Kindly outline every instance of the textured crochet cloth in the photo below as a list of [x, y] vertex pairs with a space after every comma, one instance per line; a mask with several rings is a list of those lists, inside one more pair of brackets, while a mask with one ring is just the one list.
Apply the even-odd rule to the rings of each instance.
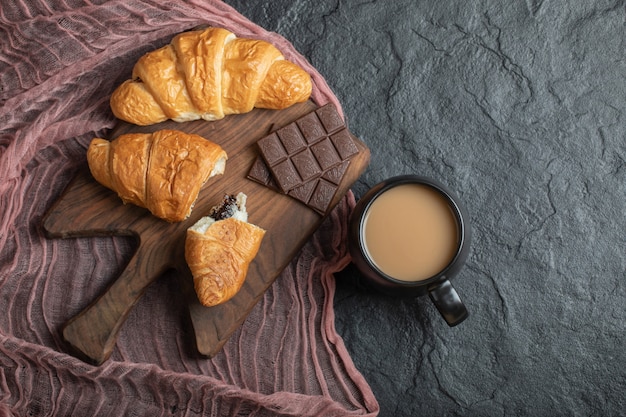
[[128, 76], [136, 60], [146, 52], [167, 43], [174, 34], [204, 24], [223, 26], [240, 36], [267, 39], [314, 76], [314, 100], [319, 106], [329, 101], [339, 105], [323, 79], [288, 41], [255, 25], [220, 1], [157, 2], [132, 0], [101, 2], [86, 0], [18, 0], [0, 3], [0, 309], [0, 416], [128, 416], [132, 415], [169, 416], [309, 416], [376, 415], [379, 407], [368, 385], [354, 366], [333, 324], [334, 273], [350, 262], [345, 245], [347, 219], [354, 204], [352, 193], [348, 194], [255, 307], [249, 317], [212, 360], [199, 356], [190, 342], [192, 329], [177, 277], [165, 274], [149, 287], [124, 324], [111, 359], [96, 368], [68, 354], [60, 332], [61, 327], [101, 293], [121, 271], [133, 252], [133, 242], [123, 237], [47, 239], [40, 224], [45, 213], [79, 169], [85, 167], [85, 150], [93, 136], [105, 136], [116, 123], [107, 104], [111, 91]]

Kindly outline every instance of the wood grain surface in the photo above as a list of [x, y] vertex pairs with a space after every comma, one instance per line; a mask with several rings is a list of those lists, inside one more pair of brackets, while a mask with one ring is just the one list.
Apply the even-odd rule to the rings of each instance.
[[[189, 218], [179, 223], [169, 223], [152, 216], [147, 210], [129, 204], [124, 205], [115, 193], [98, 184], [87, 170], [80, 172], [49, 211], [42, 222], [50, 238], [63, 238], [105, 235], [124, 235], [136, 237], [137, 249], [126, 268], [107, 290], [63, 327], [63, 336], [76, 355], [91, 363], [100, 364], [108, 358], [114, 349], [119, 331], [130, 311], [150, 284], [167, 270], [176, 269], [188, 302], [197, 348], [201, 354], [212, 357], [220, 350], [229, 337], [243, 322], [250, 311], [323, 220], [323, 216], [294, 199], [278, 193], [245, 177], [258, 154], [256, 141], [270, 132], [283, 126], [316, 109], [316, 105], [310, 101], [280, 111], [256, 109], [246, 114], [229, 116], [219, 121], [178, 123], [170, 121], [146, 127], [142, 127], [120, 122], [108, 139], [130, 132], [148, 132], [168, 128], [198, 134], [221, 145], [229, 156], [224, 175], [209, 179], [202, 189]], [[240, 292], [231, 300], [221, 305], [208, 308], [201, 305], [196, 297], [190, 272], [184, 260], [184, 241], [187, 229], [201, 217], [206, 216], [211, 207], [219, 203], [225, 194], [235, 194], [242, 191], [248, 196], [247, 207], [249, 221], [267, 230], [258, 254], [250, 266], [246, 280]], [[358, 139], [354, 138], [360, 152], [352, 160], [331, 206], [335, 206], [369, 164], [370, 150]]]

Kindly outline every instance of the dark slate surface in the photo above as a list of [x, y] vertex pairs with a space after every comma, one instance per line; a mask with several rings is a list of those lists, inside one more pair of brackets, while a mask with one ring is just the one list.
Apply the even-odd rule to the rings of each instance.
[[377, 182], [397, 174], [416, 173], [437, 178], [455, 190], [470, 210], [474, 240], [466, 268], [454, 282], [472, 316], [456, 328], [449, 329], [426, 298], [401, 302], [360, 290], [357, 273], [350, 268], [337, 276], [336, 325], [355, 363], [370, 384], [381, 406], [380, 416], [626, 416], [626, 118], [625, 1], [520, 0], [516, 1], [381, 1], [235, 0], [227, 2], [257, 23], [288, 38], [326, 78], [343, 105], [351, 130], [372, 148], [371, 165], [353, 189], [357, 198]]

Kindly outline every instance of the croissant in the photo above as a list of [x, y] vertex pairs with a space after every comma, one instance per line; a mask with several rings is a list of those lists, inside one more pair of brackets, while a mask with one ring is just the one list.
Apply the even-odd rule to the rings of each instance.
[[237, 196], [226, 196], [221, 204], [213, 208], [208, 216], [202, 218], [187, 230], [185, 245], [185, 258], [193, 277], [194, 287], [199, 300], [204, 306], [210, 307], [226, 302], [239, 292], [245, 280], [249, 266], [258, 251], [266, 230], [247, 222], [246, 195], [240, 192]]
[[153, 215], [170, 222], [178, 222], [187, 218], [203, 184], [212, 176], [224, 173], [227, 154], [220, 146], [197, 135], [174, 130], [161, 130], [153, 133], [130, 133], [121, 135], [112, 141], [96, 138], [92, 140], [87, 151], [88, 164], [93, 177], [101, 184], [117, 193], [124, 203], [131, 203], [148, 209]]
[[117, 118], [139, 125], [149, 125], [170, 119], [179, 122], [201, 119], [216, 120], [228, 115], [248, 112], [255, 108], [282, 109], [306, 100], [310, 97], [312, 86], [310, 75], [297, 65], [286, 60], [279, 50], [270, 43], [260, 40], [238, 38], [226, 29], [213, 28], [184, 32], [174, 37], [170, 44], [142, 56], [133, 67], [132, 79], [124, 81], [114, 92], [110, 100], [111, 109]]

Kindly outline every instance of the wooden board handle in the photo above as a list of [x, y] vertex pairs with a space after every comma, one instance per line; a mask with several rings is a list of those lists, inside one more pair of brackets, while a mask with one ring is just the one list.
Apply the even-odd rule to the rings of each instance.
[[154, 249], [146, 250], [154, 242], [141, 242], [138, 250], [122, 273], [104, 293], [80, 313], [68, 321], [62, 331], [64, 339], [68, 342], [77, 355], [94, 364], [99, 365], [108, 359], [114, 348], [121, 328], [133, 307], [141, 297], [154, 278], [160, 274], [147, 273], [146, 271], [158, 271], [162, 273], [169, 268], [166, 257], [154, 256]]

